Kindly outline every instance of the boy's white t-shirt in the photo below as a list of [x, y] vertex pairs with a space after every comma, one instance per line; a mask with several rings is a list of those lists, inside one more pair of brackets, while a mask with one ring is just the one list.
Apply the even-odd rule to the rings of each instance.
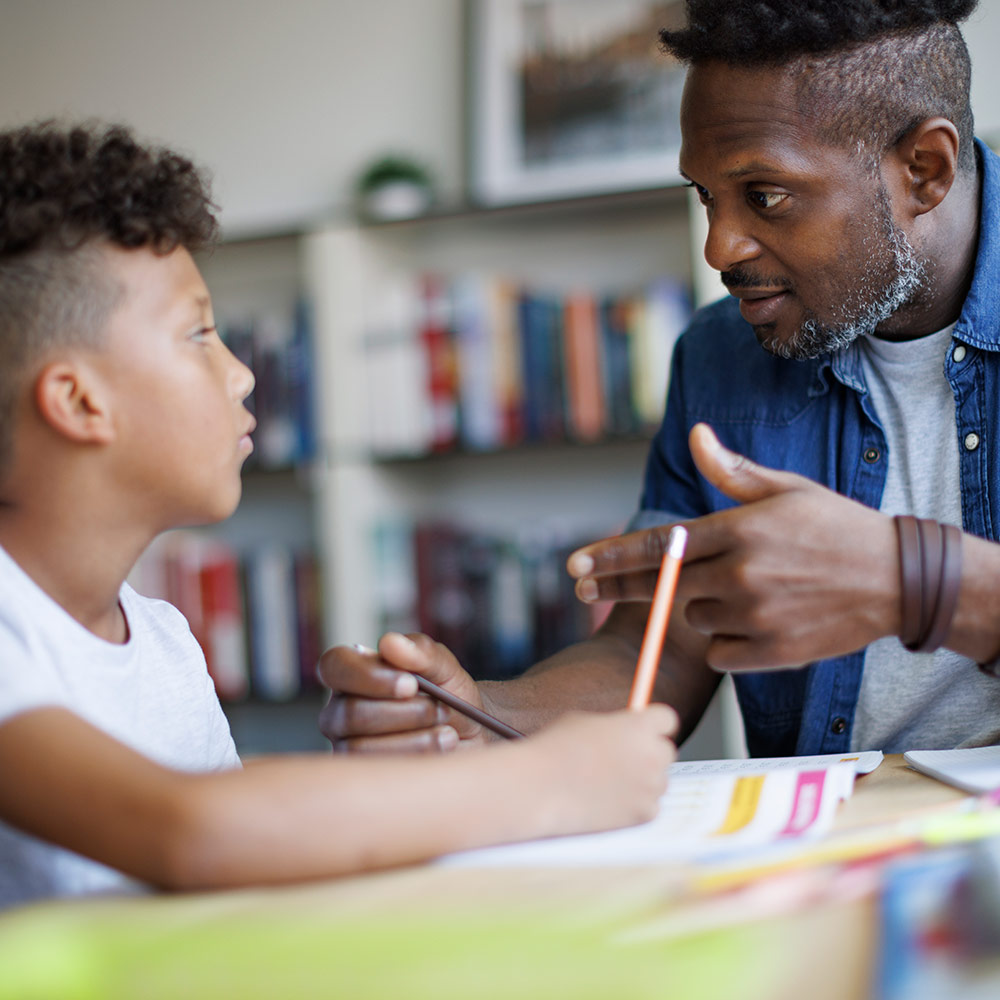
[[[240, 767], [240, 762], [201, 650], [181, 613], [168, 603], [139, 596], [127, 583], [122, 586], [119, 599], [130, 630], [126, 644], [108, 643], [87, 630], [56, 603], [0, 547], [0, 727], [16, 715], [45, 706], [66, 708], [126, 745], [163, 765], [183, 771], [200, 772]], [[52, 896], [104, 892], [137, 891], [142, 886], [117, 871], [23, 833], [0, 821], [0, 907]]]

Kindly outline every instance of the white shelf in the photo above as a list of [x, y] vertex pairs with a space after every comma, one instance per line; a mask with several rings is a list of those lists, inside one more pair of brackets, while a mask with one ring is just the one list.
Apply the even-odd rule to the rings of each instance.
[[394, 462], [379, 461], [367, 454], [369, 401], [363, 347], [370, 302], [400, 273], [486, 274], [560, 293], [581, 289], [599, 292], [639, 288], [667, 274], [690, 286], [692, 275], [688, 195], [680, 188], [486, 210], [458, 211], [395, 224], [330, 226], [305, 237], [304, 267], [316, 311], [323, 461], [320, 477], [320, 533], [327, 583], [330, 632], [333, 642], [373, 642], [378, 636], [377, 586], [371, 576], [372, 533], [377, 520], [418, 517], [430, 513], [465, 524], [513, 531], [535, 523], [560, 522], [568, 531], [611, 533], [620, 528], [638, 504], [647, 443], [637, 439], [597, 445], [532, 445], [489, 456], [472, 454]]

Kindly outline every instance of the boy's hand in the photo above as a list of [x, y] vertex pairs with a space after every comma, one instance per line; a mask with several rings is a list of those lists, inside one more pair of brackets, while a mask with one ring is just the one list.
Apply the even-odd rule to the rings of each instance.
[[657, 703], [642, 711], [621, 711], [605, 714], [568, 713], [524, 744], [537, 757], [530, 775], [552, 789], [552, 835], [603, 830], [649, 821], [656, 816], [659, 800], [666, 788], [668, 767], [676, 758], [676, 747], [670, 738], [677, 733], [678, 717], [672, 708]]
[[381, 638], [377, 652], [356, 647], [340, 646], [328, 649], [319, 660], [318, 677], [331, 691], [330, 699], [320, 714], [320, 731], [331, 741], [334, 751], [440, 752], [487, 742], [487, 735], [478, 724], [419, 692], [413, 675], [418, 673], [475, 706], [484, 707], [477, 686], [446, 647], [422, 634], [388, 633]]
[[[706, 479], [741, 506], [684, 522], [690, 536], [676, 596], [690, 625], [711, 638], [706, 661], [716, 669], [762, 669], [794, 666], [859, 649], [880, 637], [898, 633], [900, 612], [898, 551], [892, 519], [801, 476], [762, 467], [724, 448], [705, 424], [694, 426], [689, 439], [693, 458]], [[650, 600], [670, 525], [596, 543], [571, 555], [568, 565], [582, 599]]]

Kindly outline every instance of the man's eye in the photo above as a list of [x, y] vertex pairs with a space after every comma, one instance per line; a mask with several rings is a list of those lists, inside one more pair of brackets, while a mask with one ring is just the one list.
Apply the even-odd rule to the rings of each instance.
[[747, 196], [749, 201], [756, 207], [762, 209], [771, 209], [776, 207], [784, 201], [788, 196], [788, 194], [762, 191], [750, 191]]
[[693, 182], [689, 182], [687, 186], [695, 189], [699, 199], [702, 204], [707, 204], [711, 201], [711, 197], [707, 189]]

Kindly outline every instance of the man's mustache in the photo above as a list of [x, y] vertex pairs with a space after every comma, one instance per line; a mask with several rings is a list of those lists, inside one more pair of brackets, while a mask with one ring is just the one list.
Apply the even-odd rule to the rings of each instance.
[[776, 289], [791, 289], [792, 283], [786, 276], [764, 277], [753, 274], [751, 271], [741, 268], [734, 268], [720, 273], [721, 280], [727, 289], [755, 289], [759, 288]]

